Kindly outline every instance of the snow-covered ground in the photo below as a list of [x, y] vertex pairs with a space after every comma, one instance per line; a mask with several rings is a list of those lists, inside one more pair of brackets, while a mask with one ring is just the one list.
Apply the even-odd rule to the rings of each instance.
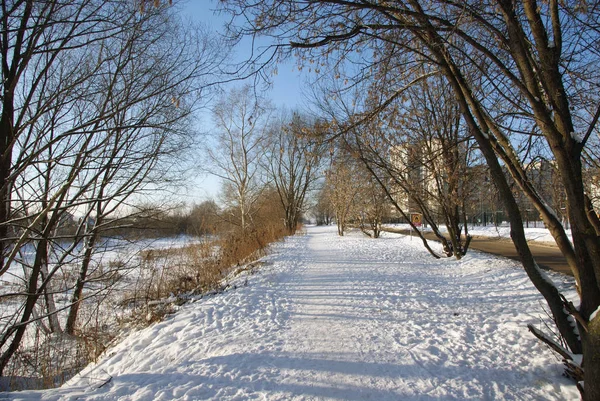
[[[375, 241], [357, 233], [338, 238], [335, 227], [309, 227], [306, 235], [295, 236], [275, 246], [256, 273], [238, 276], [231, 282], [236, 288], [186, 304], [164, 321], [132, 334], [60, 389], [0, 394], [0, 399], [55, 400], [392, 400], [579, 400], [579, 395], [573, 384], [563, 376], [560, 361], [527, 331], [526, 323], [538, 324], [546, 318], [541, 299], [516, 262], [472, 251], [461, 261], [432, 259], [416, 239], [389, 234]], [[569, 286], [567, 277], [552, 275], [563, 286]]]
[[[469, 226], [468, 229], [470, 235], [477, 236], [501, 238], [510, 239], [510, 227], [508, 223], [504, 223], [498, 227], [492, 224], [488, 224], [487, 226]], [[531, 223], [531, 227], [525, 228], [524, 229], [527, 240], [532, 241], [549, 243], [554, 244], [555, 242], [548, 229], [542, 228], [543, 224], [540, 222], [536, 222], [537, 227], [533, 227], [534, 223]], [[394, 224], [392, 225], [385, 225], [385, 226], [403, 230], [410, 230], [410, 224]], [[442, 233], [447, 232], [446, 227], [442, 224], [439, 228]], [[431, 228], [424, 227], [422, 231], [431, 231]], [[571, 236], [571, 230], [566, 230], [567, 236]]]
[[[477, 226], [469, 227], [469, 234], [476, 236], [498, 237], [503, 238], [510, 239], [510, 228], [507, 224], [497, 227], [492, 225], [484, 226]], [[527, 240], [540, 242], [555, 243], [554, 239], [549, 232], [549, 230], [541, 227], [541, 222], [539, 227], [534, 227], [524, 228], [525, 233]], [[571, 230], [566, 230], [567, 236], [571, 236]]]

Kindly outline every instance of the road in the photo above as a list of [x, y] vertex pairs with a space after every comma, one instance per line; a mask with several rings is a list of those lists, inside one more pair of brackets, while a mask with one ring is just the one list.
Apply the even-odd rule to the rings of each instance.
[[[557, 247], [550, 244], [530, 241], [529, 246], [537, 262], [542, 268], [555, 271], [572, 276], [572, 273], [564, 257]], [[475, 236], [472, 240], [470, 248], [496, 255], [503, 256], [515, 260], [519, 260], [517, 252], [511, 240], [505, 238], [491, 237]], [[409, 230], [395, 230], [392, 228], [384, 228], [385, 231], [400, 233], [409, 235]], [[435, 236], [430, 232], [426, 232], [425, 237], [429, 240], [436, 240]]]

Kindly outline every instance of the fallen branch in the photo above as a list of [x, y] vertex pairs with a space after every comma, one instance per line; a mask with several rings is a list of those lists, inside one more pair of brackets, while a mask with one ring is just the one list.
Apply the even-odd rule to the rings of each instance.
[[534, 327], [532, 324], [527, 325], [530, 332], [541, 341], [563, 357], [563, 363], [565, 366], [565, 375], [575, 381], [576, 383], [583, 382], [584, 378], [584, 369], [578, 359], [571, 353], [562, 346], [542, 332]]
[[112, 381], [113, 377], [109, 375], [109, 378], [107, 379], [102, 383], [98, 386], [97, 385], [97, 389], [100, 389], [101, 388]]
[[573, 355], [567, 350], [559, 344], [542, 332], [540, 331], [532, 325], [528, 323], [527, 327], [532, 334], [559, 354], [566, 360], [573, 360]]

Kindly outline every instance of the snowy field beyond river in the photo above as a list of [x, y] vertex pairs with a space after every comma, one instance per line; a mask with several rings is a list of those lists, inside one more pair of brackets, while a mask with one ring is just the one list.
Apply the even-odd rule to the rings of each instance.
[[[0, 399], [58, 400], [341, 400], [579, 400], [579, 395], [573, 384], [563, 376], [560, 361], [528, 332], [526, 323], [540, 324], [546, 317], [540, 297], [515, 262], [471, 251], [462, 261], [432, 259], [416, 239], [389, 234], [377, 241], [355, 233], [338, 238], [335, 227], [308, 227], [307, 234], [290, 238], [275, 247], [255, 274], [239, 276], [232, 281], [238, 288], [186, 304], [166, 320], [131, 335], [60, 389], [41, 392], [0, 393]], [[562, 276], [552, 275], [562, 285], [567, 285]]]

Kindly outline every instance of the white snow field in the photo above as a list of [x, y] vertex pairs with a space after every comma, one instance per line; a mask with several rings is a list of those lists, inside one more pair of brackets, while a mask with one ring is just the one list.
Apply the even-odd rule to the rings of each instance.
[[[471, 251], [462, 261], [432, 259], [417, 239], [390, 234], [381, 239], [369, 239], [356, 232], [338, 238], [335, 227], [309, 227], [306, 234], [289, 238], [273, 247], [272, 252], [254, 274], [240, 275], [231, 281], [237, 288], [187, 304], [164, 321], [132, 334], [112, 349], [96, 364], [90, 366], [60, 389], [0, 394], [0, 399], [55, 400], [423, 400], [579, 400], [579, 395], [573, 384], [563, 376], [560, 361], [528, 332], [526, 323], [537, 323], [546, 318], [541, 299], [516, 262]], [[550, 275], [562, 285], [567, 285], [567, 277]]]

